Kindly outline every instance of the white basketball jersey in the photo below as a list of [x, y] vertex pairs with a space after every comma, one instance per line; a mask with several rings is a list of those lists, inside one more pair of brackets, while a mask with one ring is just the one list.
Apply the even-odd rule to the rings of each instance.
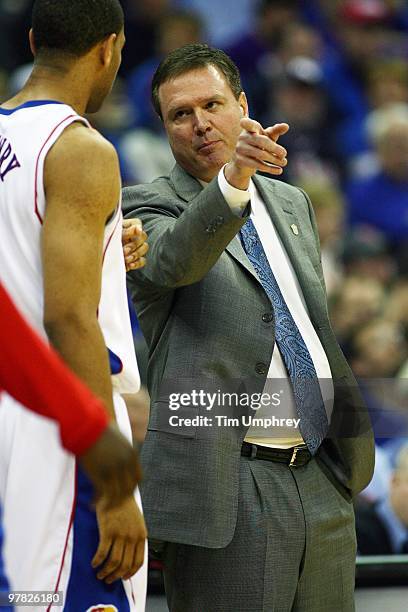
[[[95, 514], [91, 508], [92, 489], [85, 491], [79, 486], [75, 458], [61, 447], [57, 424], [25, 410], [8, 396], [3, 393], [0, 408], [0, 497], [4, 510], [6, 570], [13, 590], [63, 592], [66, 612], [103, 609], [124, 612], [144, 612], [147, 580], [147, 554], [142, 568], [129, 580], [116, 582], [108, 588], [90, 567], [98, 542], [98, 533]], [[67, 126], [78, 120], [91, 128], [88, 122], [66, 105], [50, 101], [27, 102], [11, 111], [0, 108], [0, 278], [16, 303], [34, 327], [46, 338], [43, 323], [43, 282], [40, 241], [46, 203], [43, 182], [43, 169], [47, 154]], [[131, 441], [130, 424], [125, 404], [120, 393], [138, 391], [139, 377], [133, 344], [125, 281], [125, 268], [121, 243], [122, 217], [120, 204], [105, 229], [101, 297], [98, 309], [98, 318], [116, 373], [112, 376], [114, 405], [117, 423], [123, 434]], [[48, 604], [39, 607], [16, 607], [16, 612], [62, 610]], [[140, 493], [135, 490], [136, 503], [141, 507]]]
[[[16, 303], [34, 327], [45, 337], [43, 322], [43, 283], [40, 242], [42, 225], [46, 207], [43, 179], [44, 164], [47, 154], [67, 126], [78, 121], [92, 129], [88, 122], [67, 105], [50, 101], [33, 101], [11, 110], [0, 109], [0, 278]], [[121, 243], [122, 215], [119, 201], [117, 210], [105, 228], [101, 294], [98, 312], [98, 319], [117, 372], [112, 378], [114, 388], [120, 393], [132, 393], [139, 389], [139, 375], [134, 350], [126, 290], [125, 267]]]

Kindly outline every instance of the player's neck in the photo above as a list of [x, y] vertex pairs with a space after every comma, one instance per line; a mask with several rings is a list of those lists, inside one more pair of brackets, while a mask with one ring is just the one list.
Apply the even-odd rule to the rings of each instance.
[[76, 74], [74, 79], [69, 72], [64, 72], [48, 67], [35, 67], [27, 82], [18, 94], [4, 104], [3, 108], [12, 108], [20, 105], [28, 101], [37, 100], [52, 100], [64, 103], [72, 107], [78, 114], [83, 115], [87, 105], [88, 97], [87, 92], [77, 86], [81, 81]]

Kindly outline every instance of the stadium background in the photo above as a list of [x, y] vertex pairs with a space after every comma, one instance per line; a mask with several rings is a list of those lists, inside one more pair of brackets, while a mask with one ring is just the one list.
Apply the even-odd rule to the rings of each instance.
[[[268, 125], [285, 120], [292, 127], [281, 143], [288, 149], [289, 164], [283, 179], [305, 189], [312, 198], [319, 226], [323, 263], [333, 324], [343, 348], [361, 384], [373, 417], [377, 446], [376, 476], [360, 503], [369, 503], [387, 496], [390, 477], [399, 451], [408, 441], [407, 413], [408, 397], [408, 134], [408, 3], [404, 0], [171, 0], [122, 0], [126, 18], [126, 45], [119, 77], [111, 95], [99, 113], [89, 119], [117, 147], [125, 185], [149, 181], [170, 169], [173, 162], [160, 121], [154, 116], [150, 104], [150, 81], [156, 65], [167, 52], [189, 42], [204, 41], [226, 50], [238, 65], [249, 101], [251, 116]], [[0, 0], [0, 102], [19, 90], [31, 69], [28, 36], [32, 0]], [[361, 610], [403, 610], [404, 592], [394, 592], [386, 603], [378, 598], [383, 596], [367, 590], [359, 603]], [[148, 397], [145, 391], [128, 400], [136, 438], [142, 442], [147, 419]], [[142, 365], [145, 360], [143, 339], [135, 338]], [[150, 599], [151, 609], [166, 610], [158, 600]]]

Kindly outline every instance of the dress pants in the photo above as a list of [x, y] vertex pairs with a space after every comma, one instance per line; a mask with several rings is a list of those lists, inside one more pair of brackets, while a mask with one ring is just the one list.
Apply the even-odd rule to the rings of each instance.
[[327, 478], [313, 458], [304, 467], [292, 468], [280, 463], [241, 457], [238, 514], [235, 532], [232, 541], [223, 549], [214, 549], [166, 542], [163, 553], [166, 594], [170, 612], [352, 612], [354, 608], [354, 587], [356, 542], [353, 507]]

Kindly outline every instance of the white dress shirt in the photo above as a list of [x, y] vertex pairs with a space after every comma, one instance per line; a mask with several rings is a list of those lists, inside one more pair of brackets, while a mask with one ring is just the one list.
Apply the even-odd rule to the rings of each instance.
[[[324, 350], [310, 319], [302, 291], [286, 251], [279, 237], [263, 200], [252, 181], [248, 190], [240, 190], [233, 187], [226, 181], [223, 168], [218, 175], [219, 188], [234, 213], [241, 216], [249, 201], [251, 201], [251, 217], [260, 239], [267, 258], [285, 301], [310, 353], [319, 381], [323, 398], [328, 414], [331, 413], [334, 394], [330, 367]], [[281, 405], [262, 407], [253, 415], [260, 419], [275, 417], [289, 419], [298, 418], [290, 380], [279, 349], [275, 343], [264, 391], [270, 395], [281, 391]], [[250, 425], [245, 440], [249, 442], [274, 447], [287, 448], [304, 442], [299, 429], [292, 426], [273, 426], [266, 430], [261, 426]]]

